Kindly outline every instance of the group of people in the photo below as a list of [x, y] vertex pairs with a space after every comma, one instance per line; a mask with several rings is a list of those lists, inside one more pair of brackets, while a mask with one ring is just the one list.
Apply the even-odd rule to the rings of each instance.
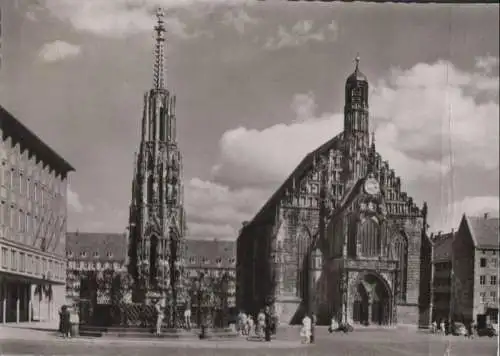
[[[155, 306], [156, 314], [156, 334], [158, 337], [161, 333], [161, 329], [165, 315], [165, 309], [160, 300], [157, 300], [154, 305]], [[182, 327], [187, 330], [191, 330], [192, 325], [191, 324], [191, 310], [189, 304], [187, 304], [183, 314], [183, 320]]]
[[476, 325], [474, 321], [461, 324], [458, 328], [456, 323], [451, 321], [447, 319], [441, 319], [438, 323], [435, 319], [431, 325], [431, 332], [435, 334], [447, 335], [452, 334], [457, 334], [462, 335], [468, 338], [473, 338], [476, 329]]
[[270, 307], [265, 308], [260, 310], [256, 318], [256, 323], [252, 314], [247, 314], [241, 311], [238, 316], [238, 328], [240, 335], [245, 336], [248, 338], [255, 336], [260, 340], [271, 341], [271, 336], [273, 332], [276, 328], [276, 321], [271, 312]]
[[70, 338], [77, 335], [73, 335], [72, 325], [79, 325], [79, 314], [75, 312], [72, 312], [71, 308], [64, 304], [59, 311], [59, 331], [64, 338]]

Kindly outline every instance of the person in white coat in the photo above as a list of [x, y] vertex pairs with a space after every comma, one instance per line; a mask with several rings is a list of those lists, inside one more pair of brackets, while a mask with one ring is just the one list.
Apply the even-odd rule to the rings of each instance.
[[312, 320], [307, 313], [302, 320], [302, 327], [301, 334], [302, 342], [306, 344], [310, 343]]

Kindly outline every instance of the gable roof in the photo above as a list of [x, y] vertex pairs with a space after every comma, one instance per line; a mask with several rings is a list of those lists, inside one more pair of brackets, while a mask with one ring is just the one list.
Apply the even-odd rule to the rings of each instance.
[[290, 185], [294, 178], [300, 177], [302, 174], [313, 166], [315, 157], [322, 154], [335, 147], [343, 140], [343, 132], [337, 135], [306, 155], [284, 182], [273, 194], [258, 212], [251, 221], [244, 226], [242, 230], [251, 225], [259, 221], [265, 214], [268, 208], [280, 201], [286, 189]]
[[[106, 261], [125, 261], [127, 257], [127, 248], [128, 244], [127, 237], [124, 233], [99, 233], [77, 232], [69, 232], [66, 236], [66, 251], [72, 253], [72, 257], [68, 256], [68, 258], [73, 260]], [[94, 257], [96, 252], [98, 256]]]
[[[211, 239], [213, 240], [199, 240], [185, 239], [186, 247], [186, 258], [185, 262], [187, 267], [200, 267], [207, 268], [216, 267], [229, 268], [235, 266], [236, 250], [236, 241]], [[215, 261], [220, 258], [222, 262], [218, 265]], [[205, 259], [206, 263], [202, 263]], [[231, 263], [232, 259], [235, 262]]]
[[468, 226], [472, 239], [476, 248], [495, 249], [500, 249], [499, 232], [499, 223], [500, 219], [497, 217], [486, 217], [468, 216], [464, 214], [463, 218], [466, 222]]
[[453, 242], [454, 232], [449, 232], [451, 233], [441, 234], [437, 236], [432, 240], [433, 248], [433, 260], [436, 262], [443, 261], [447, 261], [451, 260], [452, 254], [452, 248]]

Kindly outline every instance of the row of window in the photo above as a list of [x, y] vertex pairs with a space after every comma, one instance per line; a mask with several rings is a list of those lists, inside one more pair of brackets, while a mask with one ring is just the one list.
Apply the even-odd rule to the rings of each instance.
[[[496, 303], [497, 301], [497, 294], [495, 291], [491, 291], [490, 294], [490, 298], [489, 298], [492, 303]], [[481, 304], [485, 304], [487, 302], [486, 297], [486, 292], [481, 292], [480, 295], [480, 302]]]
[[[79, 255], [81, 258], [85, 258], [89, 256], [87, 251], [80, 251]], [[73, 251], [69, 250], [66, 252], [67, 257], [70, 258], [74, 257], [74, 255]], [[99, 258], [100, 257], [100, 253], [96, 251], [91, 255], [95, 258]], [[113, 253], [108, 251], [106, 254], [107, 258], [111, 258], [113, 257]]]
[[40, 234], [43, 236], [49, 236], [55, 239], [59, 239], [65, 230], [65, 220], [60, 216], [53, 214], [45, 218], [40, 227], [40, 221], [36, 217], [2, 201], [0, 205], [0, 224], [9, 227], [15, 232], [22, 233], [21, 238], [27, 240], [17, 241], [22, 243], [29, 244], [31, 243], [26, 239], [30, 239], [29, 235]]
[[38, 276], [47, 276], [49, 271], [52, 279], [63, 280], [65, 277], [65, 271], [63, 262], [56, 261], [48, 258], [36, 256], [12, 248], [2, 247], [0, 257], [0, 265], [4, 271], [5, 270], [30, 274]]
[[123, 263], [115, 262], [96, 262], [76, 261], [68, 261], [67, 263], [68, 269], [75, 270], [75, 269], [80, 270], [96, 270], [109, 269], [120, 270], [124, 268], [124, 264]]
[[496, 257], [494, 258], [492, 258], [489, 262], [487, 258], [481, 258], [480, 261], [480, 267], [483, 268], [492, 267], [496, 268], [498, 263], [498, 261]]
[[[53, 171], [50, 172], [35, 165], [34, 163], [26, 161], [24, 163], [22, 160], [18, 162], [9, 162], [4, 159], [2, 162], [2, 168], [5, 170], [9, 170], [13, 172], [13, 178], [25, 177], [22, 179], [28, 182], [36, 182], [40, 185], [46, 186], [49, 190], [54, 192], [57, 194], [65, 195], [64, 186], [59, 178], [55, 175]], [[25, 183], [19, 182], [22, 186]]]
[[[495, 275], [491, 275], [490, 278], [490, 285], [496, 285], [497, 283], [497, 276]], [[480, 278], [480, 285], [486, 285], [486, 283], [487, 279], [485, 275], [481, 275]]]
[[[62, 188], [57, 188], [60, 184], [53, 184], [55, 187], [47, 187], [42, 185], [38, 182], [32, 180], [13, 168], [3, 167], [3, 174], [0, 175], [1, 185], [12, 191], [16, 194], [26, 197], [32, 201], [39, 202], [43, 205], [49, 205], [51, 200], [57, 199], [61, 199], [65, 196]], [[56, 187], [56, 190], [51, 189]]]
[[[212, 262], [211, 260], [205, 257], [199, 258], [194, 257], [190, 257], [189, 259], [189, 263], [191, 264], [195, 264], [197, 263], [197, 259], [200, 259], [202, 264], [211, 264]], [[236, 263], [236, 259], [233, 257], [229, 258], [227, 260], [230, 264], [234, 264]], [[222, 258], [219, 257], [215, 259], [215, 263], [219, 265], [223, 264], [222, 263]]]

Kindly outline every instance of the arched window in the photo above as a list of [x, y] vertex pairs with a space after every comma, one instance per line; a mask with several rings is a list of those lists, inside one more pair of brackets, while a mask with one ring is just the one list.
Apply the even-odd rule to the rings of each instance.
[[407, 264], [408, 246], [406, 238], [402, 235], [398, 235], [395, 239], [395, 256], [398, 261], [397, 284], [397, 297], [400, 302], [406, 302], [407, 268]]
[[372, 219], [368, 219], [359, 227], [357, 235], [357, 240], [361, 245], [361, 255], [364, 257], [375, 257], [380, 255], [380, 231], [378, 223]]

